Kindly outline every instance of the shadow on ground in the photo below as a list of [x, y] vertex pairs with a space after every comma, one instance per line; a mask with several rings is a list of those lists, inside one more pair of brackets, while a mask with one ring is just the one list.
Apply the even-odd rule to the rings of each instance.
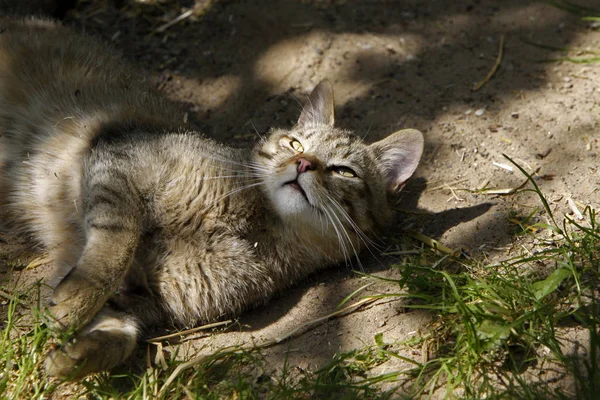
[[[157, 3], [152, 2], [83, 0], [67, 16], [65, 23], [110, 41], [145, 73], [153, 74], [159, 87], [187, 108], [187, 115], [208, 135], [235, 146], [248, 147], [271, 126], [291, 126], [295, 121], [308, 92], [324, 77], [332, 81], [336, 90], [337, 125], [353, 130], [371, 142], [404, 127], [421, 129], [426, 135], [426, 148], [421, 168], [402, 194], [398, 207], [409, 212], [401, 215], [384, 236], [397, 238], [407, 226], [453, 245], [474, 249], [506, 246], [512, 240], [506, 216], [517, 200], [483, 195], [474, 191], [453, 192], [457, 182], [469, 188], [482, 188], [486, 180], [498, 187], [517, 187], [524, 177], [504, 174], [490, 166], [503, 152], [516, 153], [524, 164], [535, 164], [537, 155], [550, 146], [552, 152], [541, 166], [554, 169], [554, 182], [541, 182], [551, 190], [556, 186], [580, 155], [567, 146], [595, 126], [594, 120], [574, 120], [567, 130], [558, 115], [539, 120], [534, 112], [538, 94], [557, 82], [548, 65], [536, 62], [550, 56], [545, 50], [527, 44], [521, 39], [566, 47], [588, 28], [572, 16], [539, 2], [515, 0], [407, 1], [360, 1], [278, 0], [197, 2], [210, 6], [197, 9], [199, 14], [162, 29], [184, 11], [175, 2]], [[307, 320], [329, 313], [351, 292], [363, 284], [349, 269], [342, 267], [323, 272], [241, 319], [249, 331], [261, 331], [285, 317], [294, 306], [311, 307], [298, 314]], [[331, 324], [333, 332], [326, 332], [327, 346], [312, 346], [305, 358], [317, 363], [353, 342], [348, 336], [371, 337], [380, 327], [366, 324], [362, 333], [340, 321]], [[483, 79], [494, 65], [501, 36], [506, 41], [499, 71], [481, 90], [472, 91], [473, 84]], [[367, 272], [384, 272], [394, 259], [366, 255], [363, 261]], [[411, 319], [411, 313], [400, 315], [396, 309], [389, 319]], [[567, 112], [555, 104], [555, 115]], [[425, 215], [409, 213], [420, 209]], [[416, 327], [424, 321], [419, 316]]]

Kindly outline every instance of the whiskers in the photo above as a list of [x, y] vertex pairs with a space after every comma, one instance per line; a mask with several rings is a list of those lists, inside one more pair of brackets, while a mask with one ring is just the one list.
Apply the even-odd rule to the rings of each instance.
[[225, 186], [231, 188], [219, 197], [215, 199], [216, 203], [245, 190], [264, 184], [265, 179], [270, 172], [270, 170], [262, 165], [255, 162], [247, 161], [238, 161], [217, 156], [218, 155], [209, 155], [203, 154], [203, 157], [216, 163], [211, 167], [220, 172], [225, 172], [222, 174], [217, 174], [213, 176], [202, 177], [201, 180], [224, 180], [231, 181]]
[[[376, 256], [372, 250], [381, 248], [381, 246], [372, 240], [357, 224], [340, 204], [340, 203], [324, 190], [318, 189], [316, 194], [321, 198], [321, 209], [327, 220], [335, 232], [341, 250], [346, 262], [352, 264], [352, 258], [355, 258], [360, 270], [365, 272], [359, 256], [360, 247], [360, 241], [375, 258]], [[359, 240], [359, 244], [352, 238], [349, 230], [350, 228]]]

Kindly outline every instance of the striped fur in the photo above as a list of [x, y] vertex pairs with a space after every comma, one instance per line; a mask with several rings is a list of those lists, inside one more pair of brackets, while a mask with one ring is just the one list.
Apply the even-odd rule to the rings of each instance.
[[57, 271], [49, 284], [48, 314], [54, 330], [76, 329], [76, 338], [47, 357], [48, 374], [74, 377], [116, 366], [130, 355], [144, 327], [163, 324], [185, 327], [236, 313], [265, 301], [274, 293], [323, 266], [350, 259], [371, 242], [374, 232], [389, 219], [388, 192], [398, 190], [415, 170], [423, 148], [422, 134], [413, 130], [399, 132], [369, 146], [355, 136], [334, 127], [332, 86], [323, 81], [312, 93], [296, 127], [289, 130], [275, 129], [253, 151], [235, 150], [208, 139], [182, 124], [182, 111], [154, 91], [145, 78], [104, 45], [46, 20], [0, 21], [0, 202], [12, 227], [32, 236], [51, 255]]

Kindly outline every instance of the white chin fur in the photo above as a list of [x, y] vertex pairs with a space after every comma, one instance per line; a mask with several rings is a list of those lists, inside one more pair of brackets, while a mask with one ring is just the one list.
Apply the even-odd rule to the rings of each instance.
[[297, 177], [296, 166], [293, 164], [274, 176], [272, 181], [266, 183], [268, 196], [275, 210], [282, 220], [296, 223], [305, 223], [312, 226], [318, 227], [322, 227], [322, 221], [317, 210], [309, 202], [302, 192], [288, 183], [299, 177], [300, 184], [309, 198], [311, 198], [310, 191], [311, 186], [310, 177], [306, 176]]
[[311, 206], [301, 192], [290, 185], [284, 185], [274, 190], [272, 197], [273, 204], [277, 212], [282, 218], [307, 219], [312, 219], [314, 211]]

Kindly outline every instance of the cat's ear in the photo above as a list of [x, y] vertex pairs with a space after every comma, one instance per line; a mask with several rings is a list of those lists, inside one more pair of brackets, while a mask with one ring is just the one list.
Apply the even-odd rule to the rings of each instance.
[[298, 126], [304, 126], [315, 123], [325, 124], [330, 126], [334, 126], [334, 101], [333, 88], [331, 84], [328, 80], [323, 80], [314, 88], [309, 97], [307, 103], [304, 107], [298, 121]]
[[423, 151], [424, 140], [422, 133], [417, 130], [411, 129], [405, 129], [392, 134], [385, 138], [377, 142], [370, 145], [378, 165], [384, 177], [388, 193], [395, 193], [402, 189], [406, 182], [412, 175], [417, 167]]

